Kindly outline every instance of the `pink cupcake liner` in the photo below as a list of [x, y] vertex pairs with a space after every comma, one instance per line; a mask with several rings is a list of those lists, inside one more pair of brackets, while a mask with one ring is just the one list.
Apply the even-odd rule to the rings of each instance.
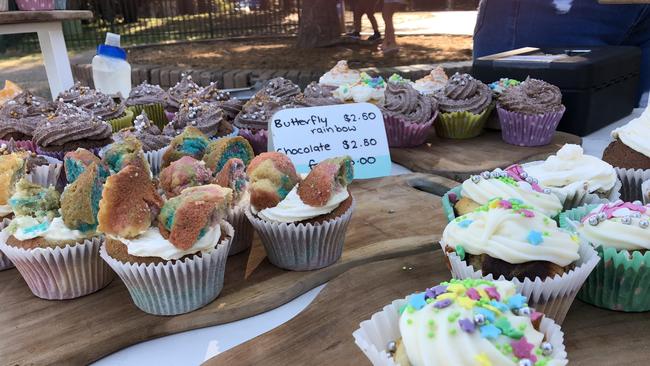
[[[64, 157], [67, 152], [68, 151], [61, 151], [51, 152], [43, 150], [39, 147], [37, 145], [36, 150], [37, 154], [42, 155], [48, 157], [50, 157], [63, 161]], [[89, 148], [91, 149], [87, 149], [92, 152], [99, 157], [99, 153], [102, 148]]]
[[[14, 140], [15, 146], [19, 148], [19, 149], [26, 150], [34, 152], [36, 152], [36, 145], [30, 140], [17, 140], [19, 141]], [[7, 144], [7, 145], [11, 142], [8, 140], [0, 140], [0, 145], [3, 144]]]
[[263, 152], [266, 152], [268, 147], [268, 130], [262, 130], [254, 131], [249, 129], [239, 128], [239, 135], [247, 139], [250, 143], [253, 148], [255, 154], [257, 155]]
[[506, 143], [519, 146], [540, 146], [549, 144], [554, 136], [557, 127], [565, 111], [564, 105], [561, 111], [557, 112], [550, 112], [539, 115], [531, 115], [508, 111], [497, 105], [497, 110], [501, 124], [502, 132], [502, 138]]
[[16, 4], [19, 10], [29, 11], [55, 10], [55, 4], [54, 0], [16, 0]]
[[347, 228], [354, 210], [355, 202], [353, 202], [349, 209], [341, 216], [325, 222], [314, 224], [307, 224], [281, 223], [265, 221], [252, 214], [249, 207], [246, 211], [246, 215], [258, 233], [265, 248], [269, 261], [277, 267], [294, 271], [306, 271], [324, 268], [338, 261], [341, 256]]
[[[0, 251], [0, 271], [2, 271], [8, 269], [15, 267], [14, 266], [10, 259]], [[4, 218], [0, 223], [0, 231], [7, 227], [11, 221], [10, 219]]]
[[7, 245], [6, 241], [9, 236], [4, 230], [0, 235], [0, 248], [14, 264], [35, 296], [49, 300], [59, 300], [77, 298], [97, 291], [105, 287], [112, 281], [114, 274], [101, 258], [99, 254], [100, 247], [103, 242], [103, 237], [97, 237], [80, 242], [72, 246], [68, 245], [64, 247], [25, 249]]
[[170, 122], [175, 118], [176, 112], [172, 112], [167, 110], [165, 110], [165, 115], [166, 117], [168, 122]]
[[438, 112], [436, 111], [432, 118], [428, 121], [424, 123], [416, 123], [405, 121], [397, 117], [384, 116], [384, 121], [389, 147], [415, 147], [424, 144], [433, 123], [437, 116]]
[[232, 210], [230, 211], [225, 219], [228, 222], [234, 227], [234, 235], [228, 256], [231, 256], [242, 252], [250, 248], [252, 243], [254, 230], [252, 225], [246, 215], [247, 207], [237, 206]]

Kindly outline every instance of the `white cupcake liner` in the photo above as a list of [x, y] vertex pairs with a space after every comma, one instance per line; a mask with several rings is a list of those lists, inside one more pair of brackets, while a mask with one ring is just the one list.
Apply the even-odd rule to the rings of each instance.
[[341, 256], [345, 239], [346, 230], [351, 218], [355, 205], [354, 200], [349, 209], [342, 215], [334, 219], [316, 224], [301, 224], [268, 222], [253, 215], [249, 207], [246, 211], [246, 215], [259, 235], [264, 246], [270, 262], [280, 268], [296, 271], [308, 271], [326, 267], [336, 262]]
[[222, 221], [220, 225], [227, 238], [217, 244], [215, 250], [185, 259], [154, 264], [146, 264], [123, 263], [111, 257], [103, 245], [99, 254], [120, 277], [126, 286], [136, 306], [146, 313], [157, 315], [174, 315], [191, 312], [204, 306], [213, 301], [222, 291], [227, 257], [234, 231], [229, 223]]
[[[529, 305], [549, 317], [555, 320], [558, 324], [562, 323], [576, 295], [600, 259], [596, 251], [587, 243], [581, 242], [579, 249], [579, 258], [576, 262], [575, 268], [565, 273], [561, 276], [557, 275], [543, 280], [538, 277], [531, 279], [526, 278], [523, 282], [516, 278], [510, 281], [515, 284], [518, 291], [529, 299]], [[481, 270], [475, 270], [473, 266], [469, 265], [455, 253], [446, 253], [451, 268], [452, 276], [458, 279], [464, 279], [468, 278], [492, 280], [507, 280], [503, 275], [495, 279], [491, 273], [483, 277]]]
[[642, 183], [641, 187], [643, 198], [644, 205], [645, 204], [650, 204], [650, 179]]
[[103, 237], [96, 237], [79, 242], [72, 246], [45, 248], [25, 249], [11, 246], [6, 244], [9, 234], [4, 231], [0, 233], [0, 248], [14, 264], [33, 293], [37, 297], [50, 300], [60, 300], [77, 298], [97, 291], [105, 287], [112, 281], [114, 274], [99, 256], [99, 249], [103, 241]]
[[56, 186], [60, 175], [63, 169], [63, 162], [59, 160], [52, 157], [47, 156], [43, 156], [50, 164], [36, 167], [25, 177], [31, 182], [43, 186], [43, 187]]
[[[1, 250], [0, 251], [0, 271], [6, 270], [14, 267], [13, 263], [10, 260], [6, 255], [5, 256]], [[8, 226], [11, 221], [11, 219], [5, 218], [0, 221], [0, 231], [1, 231], [6, 227]]]
[[[399, 329], [399, 309], [408, 303], [406, 299], [399, 299], [384, 307], [382, 311], [373, 314], [371, 318], [360, 323], [360, 327], [352, 333], [357, 345], [362, 351], [374, 366], [398, 366], [388, 351], [387, 346], [389, 342], [399, 340], [401, 337]], [[568, 362], [564, 342], [564, 334], [559, 326], [551, 319], [544, 317], [540, 324], [539, 331], [545, 335], [545, 340], [549, 342], [553, 345], [553, 352], [551, 356], [552, 360], [564, 361], [565, 366]], [[463, 350], [451, 350], [456, 352]]]
[[242, 252], [250, 248], [253, 239], [254, 229], [246, 214], [247, 207], [235, 206], [233, 210], [229, 211], [225, 219], [228, 222], [234, 227], [234, 234], [228, 255], [231, 256]]
[[143, 153], [149, 164], [151, 172], [153, 176], [158, 176], [162, 169], [162, 160], [164, 153], [168, 147], [165, 147], [158, 150], [156, 150]]
[[641, 187], [644, 181], [650, 180], [650, 169], [646, 170], [638, 169], [626, 169], [615, 167], [619, 179], [622, 184], [621, 190], [620, 199], [626, 202], [632, 202], [636, 200], [643, 201], [642, 189]]

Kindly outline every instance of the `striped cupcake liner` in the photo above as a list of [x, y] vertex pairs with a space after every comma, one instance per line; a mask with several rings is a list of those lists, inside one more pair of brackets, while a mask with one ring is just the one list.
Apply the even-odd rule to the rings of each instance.
[[43, 187], [56, 186], [62, 171], [63, 171], [63, 162], [57, 159], [47, 156], [43, 156], [49, 163], [48, 165], [38, 166], [32, 169], [30, 173], [25, 176], [31, 182], [43, 186]]
[[[0, 271], [2, 271], [8, 269], [15, 267], [14, 266], [10, 259], [0, 250]], [[0, 223], [0, 231], [7, 227], [11, 221], [11, 219], [4, 218]]]
[[101, 248], [100, 255], [123, 281], [127, 288], [135, 305], [145, 313], [168, 316], [191, 312], [208, 304], [218, 297], [223, 287], [226, 262], [234, 231], [232, 226], [223, 220], [220, 225], [227, 238], [215, 244], [215, 249], [208, 253], [204, 253], [182, 260], [170, 261], [154, 264], [144, 264], [126, 263], [119, 261], [108, 254], [105, 247]]
[[162, 130], [169, 122], [166, 114], [164, 108], [163, 104], [149, 104], [147, 105], [135, 105], [127, 107], [133, 112], [133, 118], [139, 116], [142, 112], [144, 110], [148, 118], [158, 127]]
[[[36, 146], [33, 141], [29, 140], [17, 140], [19, 141], [14, 140], [15, 146], [19, 149], [28, 151], [35, 152], [37, 151]], [[10, 144], [10, 140], [0, 140], [0, 145], [5, 144], [5, 145], [9, 145]]]
[[10, 234], [3, 230], [0, 234], [0, 249], [13, 263], [35, 296], [49, 300], [60, 300], [76, 298], [93, 293], [105, 287], [112, 281], [114, 274], [99, 256], [99, 250], [104, 237], [97, 237], [63, 247], [26, 249], [10, 246], [6, 242]]
[[620, 199], [626, 202], [632, 202], [637, 200], [642, 201], [644, 200], [642, 189], [642, 185], [645, 181], [650, 180], [650, 169], [646, 170], [638, 169], [627, 169], [615, 167], [618, 177], [618, 178], [622, 185], [620, 192]]
[[539, 115], [533, 115], [520, 113], [509, 111], [497, 106], [497, 111], [500, 121], [502, 136], [503, 141], [512, 145], [528, 147], [548, 145], [552, 140], [558, 125], [566, 109], [563, 105], [561, 111], [555, 112], [550, 112]]
[[493, 107], [492, 104], [486, 108], [486, 110], [479, 114], [475, 114], [467, 111], [459, 112], [443, 112], [438, 114], [438, 117], [434, 125], [436, 133], [439, 137], [453, 139], [467, 139], [479, 136], [483, 131], [488, 117], [492, 111]]
[[246, 215], [259, 235], [270, 262], [277, 267], [294, 271], [306, 271], [324, 268], [338, 261], [342, 254], [347, 228], [354, 210], [355, 202], [353, 202], [349, 209], [341, 216], [325, 222], [314, 224], [300, 224], [268, 222], [257, 217], [247, 208]]
[[228, 222], [234, 227], [234, 235], [228, 256], [231, 256], [242, 252], [250, 248], [252, 244], [254, 231], [253, 227], [246, 214], [249, 207], [235, 206], [234, 209], [229, 211], [225, 219]]
[[249, 129], [239, 128], [239, 135], [247, 139], [250, 143], [254, 151], [255, 155], [257, 155], [263, 152], [266, 152], [268, 148], [268, 131], [264, 129], [259, 130], [255, 131]]
[[107, 121], [111, 126], [113, 133], [115, 133], [123, 129], [133, 127], [134, 112], [128, 108], [124, 111], [125, 115], [121, 117], [113, 119]]
[[416, 123], [405, 121], [397, 117], [384, 116], [384, 121], [389, 147], [415, 147], [424, 144], [433, 123], [437, 116], [438, 112], [436, 111], [434, 115], [430, 120], [423, 123]]

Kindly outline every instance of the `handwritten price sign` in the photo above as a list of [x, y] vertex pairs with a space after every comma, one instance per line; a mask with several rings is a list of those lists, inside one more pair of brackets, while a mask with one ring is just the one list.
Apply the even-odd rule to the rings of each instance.
[[287, 109], [277, 112], [271, 119], [270, 126], [269, 151], [283, 152], [291, 158], [299, 173], [306, 173], [323, 159], [349, 154], [354, 160], [355, 179], [361, 179], [385, 176], [390, 174], [391, 162], [382, 114], [376, 106], [368, 103], [359, 103], [316, 107]]

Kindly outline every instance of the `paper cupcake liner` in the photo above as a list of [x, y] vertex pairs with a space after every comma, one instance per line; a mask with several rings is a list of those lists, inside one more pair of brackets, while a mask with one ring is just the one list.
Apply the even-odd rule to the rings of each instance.
[[247, 207], [235, 206], [235, 208], [229, 212], [225, 219], [228, 222], [234, 227], [234, 236], [230, 247], [229, 256], [240, 253], [250, 248], [252, 243], [254, 230], [252, 225], [246, 215]]
[[557, 127], [566, 109], [563, 105], [562, 110], [558, 112], [549, 112], [539, 115], [531, 115], [509, 111], [497, 106], [497, 112], [499, 116], [502, 134], [502, 140], [509, 144], [520, 146], [539, 146], [548, 145], [551, 141], [555, 133]]
[[[408, 303], [406, 299], [399, 299], [384, 307], [383, 310], [372, 315], [370, 319], [361, 322], [359, 328], [352, 333], [356, 344], [374, 366], [398, 366], [387, 349], [388, 342], [400, 340], [401, 336], [399, 328], [399, 321], [400, 317], [399, 310]], [[545, 340], [549, 342], [553, 345], [553, 352], [551, 358], [558, 361], [557, 363], [566, 365], [568, 363], [566, 350], [564, 344], [564, 334], [559, 326], [551, 319], [544, 317], [540, 323], [539, 331], [545, 335]], [[457, 352], [463, 350], [451, 350]]]
[[167, 123], [166, 124], [170, 122], [175, 118], [176, 114], [176, 112], [172, 112], [167, 110], [164, 111], [167, 121]]
[[469, 139], [480, 135], [483, 131], [486, 121], [494, 106], [490, 105], [487, 109], [480, 114], [475, 114], [466, 111], [462, 112], [444, 112], [439, 114], [434, 126], [436, 133], [439, 137], [453, 139]]
[[[46, 157], [50, 157], [62, 161], [65, 155], [68, 151], [46, 151], [37, 146], [36, 151], [38, 155], [42, 155]], [[99, 156], [100, 150], [103, 148], [99, 147], [97, 148], [92, 148], [86, 149], [98, 156]]]
[[134, 115], [133, 111], [127, 108], [125, 111], [125, 115], [121, 117], [106, 121], [111, 125], [113, 133], [115, 133], [123, 129], [128, 128], [133, 126]]
[[[576, 262], [575, 268], [566, 273], [542, 280], [538, 277], [534, 279], [525, 278], [523, 282], [515, 278], [509, 281], [516, 285], [517, 290], [529, 299], [529, 305], [549, 317], [555, 320], [558, 324], [562, 323], [576, 295], [589, 275], [600, 260], [595, 250], [589, 245], [581, 242], [579, 250], [579, 258]], [[495, 279], [492, 274], [484, 275], [454, 253], [446, 253], [453, 277], [459, 279], [474, 278], [472, 279], [507, 280], [503, 275]]]
[[268, 148], [268, 131], [263, 129], [257, 131], [253, 131], [249, 129], [239, 128], [239, 135], [247, 139], [251, 145], [254, 151], [255, 155], [257, 155], [263, 152], [266, 152]]
[[43, 186], [43, 187], [56, 186], [59, 179], [60, 175], [63, 170], [63, 162], [57, 159], [47, 156], [43, 156], [51, 164], [35, 167], [28, 175], [27, 173], [26, 178], [31, 182]]
[[454, 205], [461, 197], [462, 185], [457, 186], [451, 189], [451, 190], [444, 194], [442, 198], [441, 197], [443, 211], [448, 222], [452, 222], [456, 217], [454, 210]]
[[151, 172], [153, 176], [158, 176], [162, 169], [162, 159], [165, 151], [167, 150], [168, 146], [165, 147], [158, 150], [144, 152], [145, 157], [149, 164]]
[[430, 120], [423, 123], [416, 123], [405, 121], [397, 117], [393, 117], [384, 115], [384, 121], [389, 147], [415, 147], [424, 144], [430, 129], [438, 113], [437, 110], [434, 115]]
[[[598, 246], [596, 249], [598, 256], [602, 259], [588, 278], [578, 295], [579, 299], [593, 305], [612, 310], [627, 312], [635, 312], [650, 311], [650, 250], [643, 253], [639, 251], [618, 250], [614, 248]], [[561, 226], [569, 230], [576, 231], [572, 222], [578, 222], [595, 208], [595, 204], [563, 212], [561, 216]]]
[[642, 183], [641, 187], [643, 199], [644, 204], [650, 204], [650, 179]]
[[[36, 152], [36, 145], [30, 140], [17, 140], [19, 141], [14, 140], [15, 146], [19, 149], [34, 152]], [[0, 145], [5, 144], [5, 145], [9, 145], [10, 141], [11, 140], [0, 140]]]
[[185, 259], [154, 264], [146, 264], [123, 263], [111, 257], [103, 246], [99, 254], [120, 277], [126, 286], [136, 306], [144, 312], [155, 315], [174, 315], [191, 312], [204, 306], [213, 301], [222, 291], [227, 258], [234, 231], [231, 225], [226, 222], [220, 222], [222, 229], [228, 237], [220, 242], [211, 252]]
[[[14, 267], [13, 263], [10, 260], [0, 249], [0, 271], [6, 270]], [[10, 219], [5, 218], [0, 221], [0, 231], [1, 231], [6, 227], [8, 226], [11, 221]]]
[[146, 105], [135, 105], [127, 107], [133, 112], [133, 118], [139, 116], [142, 112], [144, 110], [150, 120], [158, 127], [162, 130], [168, 123], [167, 116], [163, 104], [150, 104]]
[[5, 243], [10, 234], [3, 231], [0, 235], [0, 248], [16, 267], [34, 295], [40, 298], [52, 300], [74, 299], [95, 292], [105, 287], [112, 281], [114, 274], [99, 256], [99, 249], [103, 241], [103, 237], [96, 237], [77, 243], [73, 246], [67, 245], [63, 247], [27, 249], [9, 246]]
[[632, 202], [638, 200], [643, 201], [643, 196], [641, 186], [646, 180], [650, 180], [650, 169], [646, 170], [638, 169], [627, 169], [615, 167], [619, 179], [622, 184], [620, 192], [620, 199], [626, 202]]
[[16, 0], [16, 4], [19, 10], [26, 11], [38, 11], [53, 10], [55, 9], [54, 0]]
[[326, 267], [336, 262], [341, 256], [345, 239], [346, 230], [354, 210], [355, 202], [353, 202], [350, 208], [341, 216], [325, 222], [314, 224], [293, 224], [268, 222], [258, 218], [251, 213], [250, 209], [246, 210], [246, 215], [261, 238], [270, 262], [280, 268], [296, 271], [308, 271]]

